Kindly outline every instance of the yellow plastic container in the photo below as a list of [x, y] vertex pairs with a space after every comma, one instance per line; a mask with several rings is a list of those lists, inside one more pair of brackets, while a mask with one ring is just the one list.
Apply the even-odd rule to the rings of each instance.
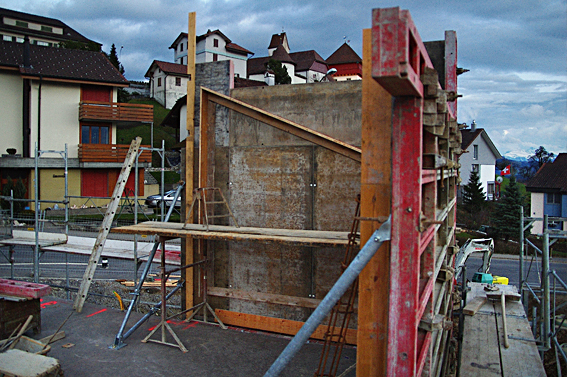
[[498, 276], [493, 275], [493, 284], [497, 284], [508, 285], [509, 281], [510, 280], [506, 277]]

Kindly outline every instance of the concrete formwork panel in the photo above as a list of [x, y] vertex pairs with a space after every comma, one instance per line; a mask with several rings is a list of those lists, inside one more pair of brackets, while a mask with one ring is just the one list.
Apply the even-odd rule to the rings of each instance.
[[[222, 188], [239, 225], [256, 227], [340, 231], [348, 231], [353, 221], [356, 195], [360, 192], [360, 163], [240, 114], [231, 111], [229, 130], [230, 145], [226, 149], [217, 137], [215, 145], [214, 185]], [[215, 286], [247, 291], [310, 298], [323, 298], [340, 274], [340, 265], [345, 251], [339, 248], [315, 248], [284, 245], [274, 243], [228, 242], [226, 248], [215, 242]], [[236, 89], [231, 92], [232, 97], [355, 146], [361, 146], [361, 82], [339, 83]], [[303, 321], [313, 309], [234, 299], [223, 300], [223, 307], [233, 311]], [[229, 269], [226, 273], [221, 270], [225, 267]]]

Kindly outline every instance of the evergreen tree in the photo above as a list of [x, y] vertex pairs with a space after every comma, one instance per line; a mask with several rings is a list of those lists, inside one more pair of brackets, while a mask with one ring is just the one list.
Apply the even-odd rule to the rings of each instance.
[[122, 75], [125, 71], [124, 68], [119, 61], [117, 54], [116, 48], [115, 44], [112, 44], [111, 48], [110, 53], [108, 57], [111, 62]]
[[279, 61], [275, 59], [270, 59], [267, 64], [267, 68], [273, 71], [275, 75], [275, 85], [286, 84], [291, 84], [291, 78], [288, 73], [287, 68]]
[[463, 186], [463, 205], [464, 209], [470, 213], [473, 213], [473, 211], [477, 211], [485, 206], [486, 202], [486, 198], [481, 184], [479, 175], [477, 171], [473, 171], [470, 175], [469, 182]]
[[[515, 176], [512, 176], [502, 195], [502, 199], [498, 202], [496, 215], [494, 222], [499, 235], [505, 239], [506, 241], [510, 239], [519, 239], [519, 235], [521, 227], [520, 220], [520, 207], [526, 205], [524, 196], [522, 195], [516, 182]], [[526, 213], [526, 208], [524, 208], [524, 213]]]

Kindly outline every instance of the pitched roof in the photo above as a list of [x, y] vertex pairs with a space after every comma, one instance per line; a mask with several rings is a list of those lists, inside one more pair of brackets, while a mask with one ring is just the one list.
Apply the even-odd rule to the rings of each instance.
[[284, 32], [280, 33], [282, 34], [276, 34], [272, 35], [272, 36], [268, 49], [275, 48], [276, 48], [281, 45], [283, 45], [285, 41], [287, 41], [286, 33]]
[[296, 71], [304, 71], [308, 70], [312, 67], [315, 62], [318, 62], [326, 66], [327, 62], [314, 50], [305, 51], [297, 52], [289, 54], [291, 58], [296, 64]]
[[180, 64], [154, 60], [145, 75], [145, 77], [151, 77], [151, 72], [158, 68], [162, 71], [168, 74], [178, 76], [182, 76], [187, 77], [187, 65]]
[[[102, 52], [97, 52], [41, 46], [12, 42], [0, 41], [0, 68], [17, 68], [22, 75], [41, 77], [45, 79], [66, 80], [78, 80], [83, 81], [109, 83], [126, 86], [128, 82], [112, 64]], [[30, 50], [30, 67], [24, 67], [24, 47], [28, 45]]]
[[[206, 33], [196, 37], [196, 43], [206, 38], [211, 35], [215, 34], [220, 36], [226, 43], [226, 47], [227, 51], [230, 51], [238, 53], [253, 54], [252, 52], [242, 47], [235, 43], [234, 43], [219, 30], [217, 29], [213, 31], [209, 30]], [[188, 38], [188, 33], [183, 32], [182, 31], [169, 48], [175, 50], [183, 38]]]
[[476, 128], [474, 132], [470, 129], [463, 129], [461, 132], [462, 136], [462, 140], [461, 149], [464, 151], [468, 149], [468, 148], [473, 142], [476, 139], [480, 136], [485, 142], [494, 155], [497, 160], [502, 157], [500, 153], [495, 146], [485, 130], [482, 128]]
[[545, 163], [538, 171], [534, 177], [527, 182], [526, 187], [527, 190], [532, 192], [553, 191], [567, 194], [567, 153], [560, 153], [552, 163]]
[[345, 42], [334, 52], [326, 59], [327, 64], [332, 65], [337, 64], [358, 63], [362, 63], [362, 60], [356, 52]]
[[[85, 37], [61, 21], [56, 19], [20, 12], [4, 8], [0, 8], [0, 31], [8, 31], [13, 33], [60, 41], [72, 40], [87, 43], [95, 43], [100, 47], [102, 45]], [[27, 22], [34, 23], [41, 25], [54, 27], [63, 29], [63, 33], [59, 34], [51, 32], [39, 30], [13, 25], [6, 24], [4, 20], [5, 17]]]

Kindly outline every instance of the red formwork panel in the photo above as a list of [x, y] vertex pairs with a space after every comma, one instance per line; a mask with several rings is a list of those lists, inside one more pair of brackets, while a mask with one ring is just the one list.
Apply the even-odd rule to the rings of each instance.
[[0, 295], [6, 295], [36, 299], [48, 295], [51, 291], [51, 287], [48, 285], [27, 282], [17, 281], [6, 279], [0, 279]]
[[[393, 96], [392, 125], [392, 198], [391, 209], [392, 219], [390, 265], [388, 328], [388, 350], [386, 364], [387, 375], [396, 376], [439, 375], [439, 363], [442, 357], [434, 354], [447, 339], [447, 330], [441, 330], [435, 318], [439, 313], [439, 306], [450, 306], [448, 297], [452, 287], [452, 277], [440, 273], [441, 269], [451, 265], [454, 235], [456, 193], [454, 183], [457, 170], [453, 168], [458, 141], [456, 121], [456, 101], [447, 102], [447, 98], [456, 98], [457, 83], [456, 78], [456, 32], [445, 32], [445, 53], [446, 87], [444, 93], [436, 79], [431, 87], [430, 76], [422, 81], [432, 71], [433, 65], [408, 11], [395, 8], [373, 10], [372, 41], [372, 77]], [[424, 104], [426, 99], [440, 104], [436, 124], [430, 124], [430, 117], [424, 125]], [[442, 167], [424, 165], [425, 157], [435, 155], [446, 162]], [[436, 288], [444, 278], [443, 288]]]

